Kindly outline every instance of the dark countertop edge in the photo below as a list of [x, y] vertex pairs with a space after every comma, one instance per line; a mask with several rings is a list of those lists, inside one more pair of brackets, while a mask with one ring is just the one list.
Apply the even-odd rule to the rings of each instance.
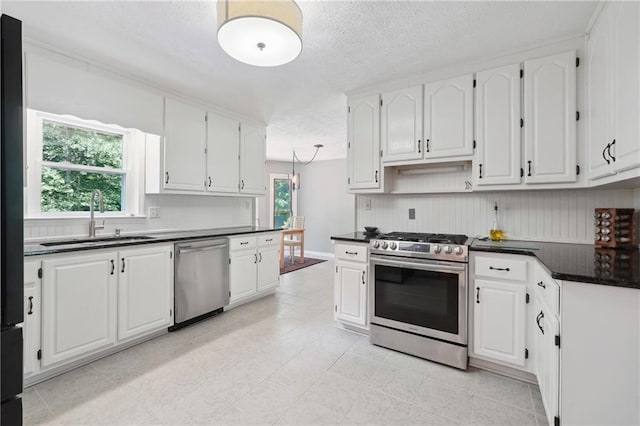
[[331, 236], [330, 239], [336, 241], [343, 241], [359, 243], [369, 243], [371, 238], [375, 238], [378, 234], [368, 234], [361, 232], [356, 232], [352, 234], [348, 234]]
[[[493, 247], [475, 247], [472, 245], [468, 246], [470, 251], [487, 252], [531, 256], [536, 258], [549, 272], [552, 278], [559, 280], [601, 285], [635, 289], [640, 289], [640, 282], [632, 281], [621, 279], [615, 279], [603, 278], [591, 276], [570, 274], [554, 271], [533, 251], [525, 249], [520, 249]], [[560, 244], [564, 244], [571, 245], [571, 243], [557, 243]]]
[[[164, 232], [158, 233], [156, 238], [153, 233], [147, 234], [136, 234], [153, 237], [148, 239], [129, 241], [124, 241], [110, 242], [106, 241], [102, 244], [90, 245], [82, 245], [84, 244], [50, 247], [42, 246], [38, 243], [28, 244], [24, 244], [24, 257], [28, 257], [53, 254], [113, 248], [128, 246], [173, 242], [191, 240], [200, 240], [215, 237], [226, 237], [240, 235], [259, 233], [278, 232], [284, 228], [256, 228], [249, 230], [242, 227], [232, 227], [207, 230], [202, 230], [202, 234], [198, 234], [200, 230], [195, 230]], [[190, 235], [180, 236], [181, 233]]]

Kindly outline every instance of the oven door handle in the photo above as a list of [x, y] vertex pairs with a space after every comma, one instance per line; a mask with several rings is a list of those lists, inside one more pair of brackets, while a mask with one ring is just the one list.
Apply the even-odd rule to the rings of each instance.
[[452, 265], [452, 264], [435, 261], [431, 261], [413, 260], [409, 262], [397, 260], [371, 256], [371, 260], [372, 264], [391, 266], [396, 266], [433, 271], [460, 272], [464, 272], [466, 269], [466, 264]]

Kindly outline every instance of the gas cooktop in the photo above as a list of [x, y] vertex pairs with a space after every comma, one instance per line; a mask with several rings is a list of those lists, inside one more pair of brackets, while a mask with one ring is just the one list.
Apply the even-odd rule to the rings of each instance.
[[376, 254], [395, 256], [414, 257], [429, 259], [462, 262], [466, 262], [468, 258], [468, 245], [469, 239], [466, 235], [452, 234], [420, 233], [392, 232], [391, 233], [381, 234], [370, 241], [371, 253]]

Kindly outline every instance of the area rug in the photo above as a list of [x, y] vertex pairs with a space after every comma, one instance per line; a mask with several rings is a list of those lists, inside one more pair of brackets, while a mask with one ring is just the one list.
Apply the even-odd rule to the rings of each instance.
[[327, 261], [323, 259], [317, 259], [313, 258], [305, 257], [304, 263], [301, 263], [300, 258], [296, 256], [295, 259], [295, 263], [291, 265], [291, 260], [289, 256], [285, 256], [285, 266], [279, 270], [281, 275], [297, 270], [311, 266], [320, 263]]

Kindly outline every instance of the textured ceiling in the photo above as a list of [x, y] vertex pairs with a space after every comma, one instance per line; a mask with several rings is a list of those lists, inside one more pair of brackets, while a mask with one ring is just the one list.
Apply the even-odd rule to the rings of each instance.
[[365, 1], [298, 1], [304, 14], [303, 53], [295, 62], [276, 68], [256, 68], [236, 62], [223, 52], [216, 41], [216, 1], [176, 1], [152, 2], [110, 1], [106, 2], [10, 1], [1, 2], [2, 11], [23, 20], [25, 36], [95, 61], [106, 64], [176, 92], [208, 101], [269, 123], [267, 150], [267, 158], [290, 160], [293, 146], [303, 161], [312, 156], [316, 142], [324, 144], [318, 159], [342, 158], [346, 152], [346, 101], [345, 92], [379, 82], [396, 79], [467, 60], [495, 56], [540, 42], [583, 33], [595, 6], [595, 2], [479, 2]]

